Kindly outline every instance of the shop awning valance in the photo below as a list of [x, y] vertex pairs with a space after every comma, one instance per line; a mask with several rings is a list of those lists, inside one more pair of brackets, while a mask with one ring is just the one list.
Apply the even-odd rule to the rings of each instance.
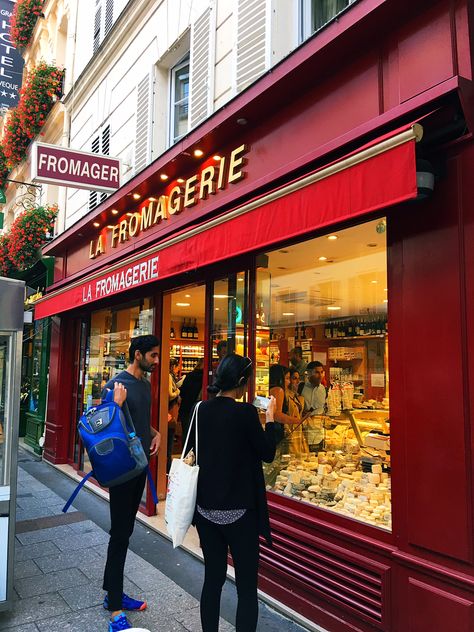
[[109, 296], [165, 278], [250, 252], [269, 248], [280, 242], [300, 237], [310, 232], [415, 198], [417, 194], [415, 142], [422, 138], [422, 126], [415, 123], [384, 136], [337, 161], [304, 177], [251, 201], [219, 217], [176, 235], [120, 262], [57, 291], [53, 291], [38, 302], [35, 308], [35, 319], [41, 318], [83, 306]]

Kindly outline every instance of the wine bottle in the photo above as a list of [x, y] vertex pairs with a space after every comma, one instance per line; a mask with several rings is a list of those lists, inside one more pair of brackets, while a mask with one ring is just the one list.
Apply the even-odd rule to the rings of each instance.
[[183, 323], [181, 329], [181, 338], [185, 339], [186, 338], [188, 337], [188, 330], [186, 324], [186, 319], [183, 319]]
[[175, 333], [173, 325], [170, 330], [170, 338], [173, 339], [175, 338]]
[[194, 339], [198, 339], [199, 336], [198, 331], [197, 323], [197, 319], [194, 319], [193, 336]]

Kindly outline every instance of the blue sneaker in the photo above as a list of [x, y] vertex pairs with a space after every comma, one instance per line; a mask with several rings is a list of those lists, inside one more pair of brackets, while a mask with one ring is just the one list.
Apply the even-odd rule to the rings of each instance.
[[[130, 611], [144, 611], [147, 607], [147, 603], [144, 601], [137, 600], [130, 597], [124, 593], [122, 595], [122, 609]], [[104, 599], [103, 605], [105, 609], [109, 610], [108, 603], [108, 595], [106, 595]]]
[[109, 627], [108, 632], [119, 632], [123, 630], [128, 630], [133, 628], [127, 619], [126, 615], [122, 613], [118, 615], [109, 621]]

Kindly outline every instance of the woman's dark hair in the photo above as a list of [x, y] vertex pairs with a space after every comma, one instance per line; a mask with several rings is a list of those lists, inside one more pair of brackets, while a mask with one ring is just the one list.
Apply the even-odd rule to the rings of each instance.
[[252, 362], [250, 358], [241, 356], [237, 354], [228, 354], [222, 359], [217, 368], [215, 380], [213, 385], [208, 386], [208, 393], [215, 394], [221, 391], [227, 391], [237, 388], [246, 384], [252, 372]]
[[179, 365], [179, 361], [177, 358], [171, 357], [170, 360], [170, 371], [175, 367]]
[[138, 336], [131, 339], [129, 349], [129, 362], [133, 364], [135, 357], [135, 353], [137, 350], [141, 352], [142, 355], [144, 355], [148, 352], [155, 347], [160, 345], [160, 340], [156, 336], [152, 335], [141, 335], [143, 336]]
[[283, 365], [275, 364], [270, 366], [269, 375], [269, 388], [280, 387], [285, 391], [285, 375], [290, 372], [290, 369]]
[[293, 377], [296, 373], [301, 379], [301, 374], [299, 370], [296, 368], [290, 368], [290, 378], [294, 378]]

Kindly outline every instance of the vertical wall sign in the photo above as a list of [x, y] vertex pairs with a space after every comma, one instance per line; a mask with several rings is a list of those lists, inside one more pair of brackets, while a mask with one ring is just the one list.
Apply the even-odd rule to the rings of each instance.
[[17, 105], [19, 100], [19, 93], [22, 83], [22, 77], [24, 61], [21, 55], [13, 45], [10, 34], [10, 22], [15, 2], [8, 0], [0, 0], [0, 107], [1, 113]]

